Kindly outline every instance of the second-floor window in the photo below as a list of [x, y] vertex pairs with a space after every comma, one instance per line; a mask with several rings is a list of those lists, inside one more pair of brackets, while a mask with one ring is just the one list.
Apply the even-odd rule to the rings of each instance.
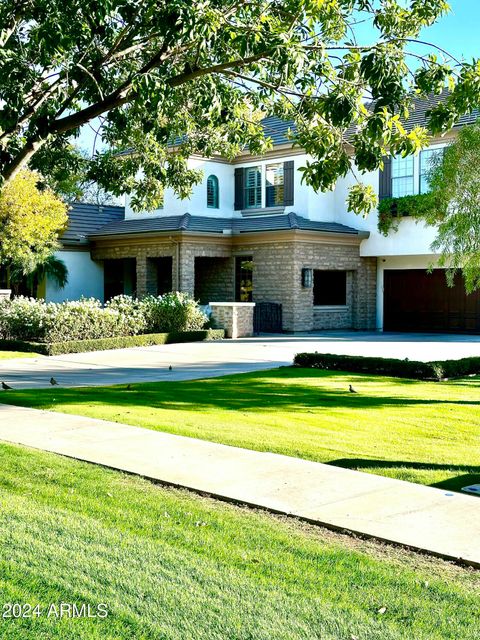
[[294, 205], [294, 160], [264, 164], [250, 167], [239, 167], [235, 169], [235, 193], [234, 204], [235, 210], [252, 209], [272, 209], [290, 206]]
[[261, 171], [260, 167], [250, 167], [245, 169], [245, 185], [244, 204], [245, 208], [259, 208], [262, 206], [261, 197]]
[[213, 175], [210, 175], [207, 180], [207, 208], [219, 209], [219, 184], [217, 176]]
[[266, 174], [266, 207], [283, 206], [284, 202], [284, 167], [283, 163], [277, 163], [275, 164], [266, 165], [265, 176]]
[[392, 197], [397, 198], [410, 195], [414, 195], [428, 192], [430, 189], [429, 178], [429, 174], [437, 159], [443, 155], [444, 147], [437, 147], [424, 150], [418, 155], [414, 156], [387, 158], [384, 161], [384, 169], [380, 172], [379, 187], [379, 199]]
[[438, 158], [443, 155], [443, 149], [428, 149], [420, 152], [420, 166], [419, 170], [420, 180], [420, 193], [426, 193], [430, 191], [429, 174]]
[[392, 197], [400, 197], [408, 195], [413, 195], [415, 191], [414, 186], [414, 160], [413, 156], [404, 157], [398, 156], [392, 159]]

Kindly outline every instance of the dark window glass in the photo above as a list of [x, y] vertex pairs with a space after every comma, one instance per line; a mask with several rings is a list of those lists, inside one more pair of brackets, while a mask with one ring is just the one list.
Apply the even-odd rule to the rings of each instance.
[[323, 305], [346, 305], [346, 279], [347, 271], [332, 271], [314, 270], [314, 285], [313, 289], [314, 301], [314, 305], [322, 306]]
[[104, 298], [106, 302], [113, 297], [123, 294], [136, 296], [136, 259], [132, 258], [126, 258], [124, 259], [112, 259], [104, 261]]
[[217, 176], [213, 175], [210, 175], [207, 180], [207, 207], [212, 208], [219, 209], [219, 185]]
[[420, 193], [426, 193], [430, 191], [429, 176], [430, 171], [435, 167], [437, 162], [443, 157], [444, 149], [429, 149], [425, 150], [420, 153]]
[[277, 163], [275, 164], [267, 165], [265, 170], [266, 182], [266, 207], [282, 206], [284, 203], [284, 167], [283, 163]]
[[415, 191], [414, 184], [414, 160], [413, 156], [409, 156], [403, 157], [399, 155], [392, 159], [392, 197], [402, 197], [408, 195], [413, 195]]
[[236, 301], [241, 302], [251, 302], [253, 297], [253, 260], [251, 256], [240, 256], [236, 258]]

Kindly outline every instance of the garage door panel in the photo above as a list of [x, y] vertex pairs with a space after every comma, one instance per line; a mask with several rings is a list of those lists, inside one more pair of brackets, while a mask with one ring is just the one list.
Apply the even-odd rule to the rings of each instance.
[[424, 270], [384, 270], [384, 329], [388, 331], [455, 332], [480, 333], [480, 292], [466, 295], [463, 278], [459, 273], [455, 279], [453, 287], [448, 287], [444, 270], [435, 270], [429, 273]]

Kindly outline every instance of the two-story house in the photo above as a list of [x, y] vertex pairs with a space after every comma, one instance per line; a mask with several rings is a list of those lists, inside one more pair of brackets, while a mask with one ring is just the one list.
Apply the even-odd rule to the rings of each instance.
[[[47, 282], [46, 299], [73, 298], [83, 293], [106, 299], [119, 293], [158, 294], [174, 289], [189, 292], [201, 302], [226, 301], [274, 302], [282, 305], [284, 330], [359, 329], [461, 331], [480, 331], [480, 295], [466, 295], [460, 279], [454, 288], [448, 288], [443, 270], [426, 271], [438, 260], [430, 248], [436, 231], [407, 217], [400, 221], [398, 230], [385, 237], [378, 230], [377, 214], [362, 218], [347, 210], [346, 195], [352, 177], [340, 179], [332, 192], [318, 194], [301, 182], [301, 168], [308, 158], [303, 150], [293, 146], [286, 135], [291, 123], [268, 117], [264, 122], [266, 133], [274, 141], [273, 149], [262, 158], [243, 153], [231, 163], [220, 157], [212, 159], [192, 157], [189, 165], [203, 170], [204, 178], [188, 200], [178, 200], [168, 188], [165, 193], [163, 208], [149, 213], [133, 213], [127, 200], [124, 216], [119, 208], [103, 208], [99, 219], [87, 205], [74, 207], [61, 255], [69, 267], [73, 284], [56, 293]], [[428, 158], [447, 144], [457, 134], [455, 129], [418, 156], [392, 159], [382, 172], [373, 172], [361, 178], [378, 190], [380, 197], [409, 195], [428, 190]], [[407, 126], [423, 123], [430, 102], [418, 101]], [[477, 113], [463, 118], [459, 127], [475, 121]]]

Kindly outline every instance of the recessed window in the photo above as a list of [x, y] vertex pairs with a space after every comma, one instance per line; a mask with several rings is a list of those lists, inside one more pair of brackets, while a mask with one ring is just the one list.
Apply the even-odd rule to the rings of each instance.
[[235, 279], [236, 301], [243, 302], [251, 302], [253, 295], [253, 260], [252, 256], [237, 256], [235, 260]]
[[392, 197], [401, 197], [414, 194], [414, 156], [409, 156], [405, 157], [397, 156], [392, 159]]
[[345, 306], [347, 299], [347, 271], [341, 271], [314, 270], [314, 277], [313, 295], [315, 306]]
[[207, 208], [219, 209], [219, 184], [217, 176], [213, 175], [210, 175], [207, 180]]
[[261, 172], [260, 167], [250, 167], [245, 169], [245, 191], [244, 204], [245, 208], [261, 208]]
[[443, 155], [444, 149], [429, 149], [425, 150], [420, 153], [420, 193], [426, 193], [430, 191], [429, 177], [429, 173], [434, 167], [436, 163]]
[[266, 207], [284, 206], [284, 167], [283, 163], [277, 163], [275, 164], [266, 165], [265, 175], [266, 177]]

